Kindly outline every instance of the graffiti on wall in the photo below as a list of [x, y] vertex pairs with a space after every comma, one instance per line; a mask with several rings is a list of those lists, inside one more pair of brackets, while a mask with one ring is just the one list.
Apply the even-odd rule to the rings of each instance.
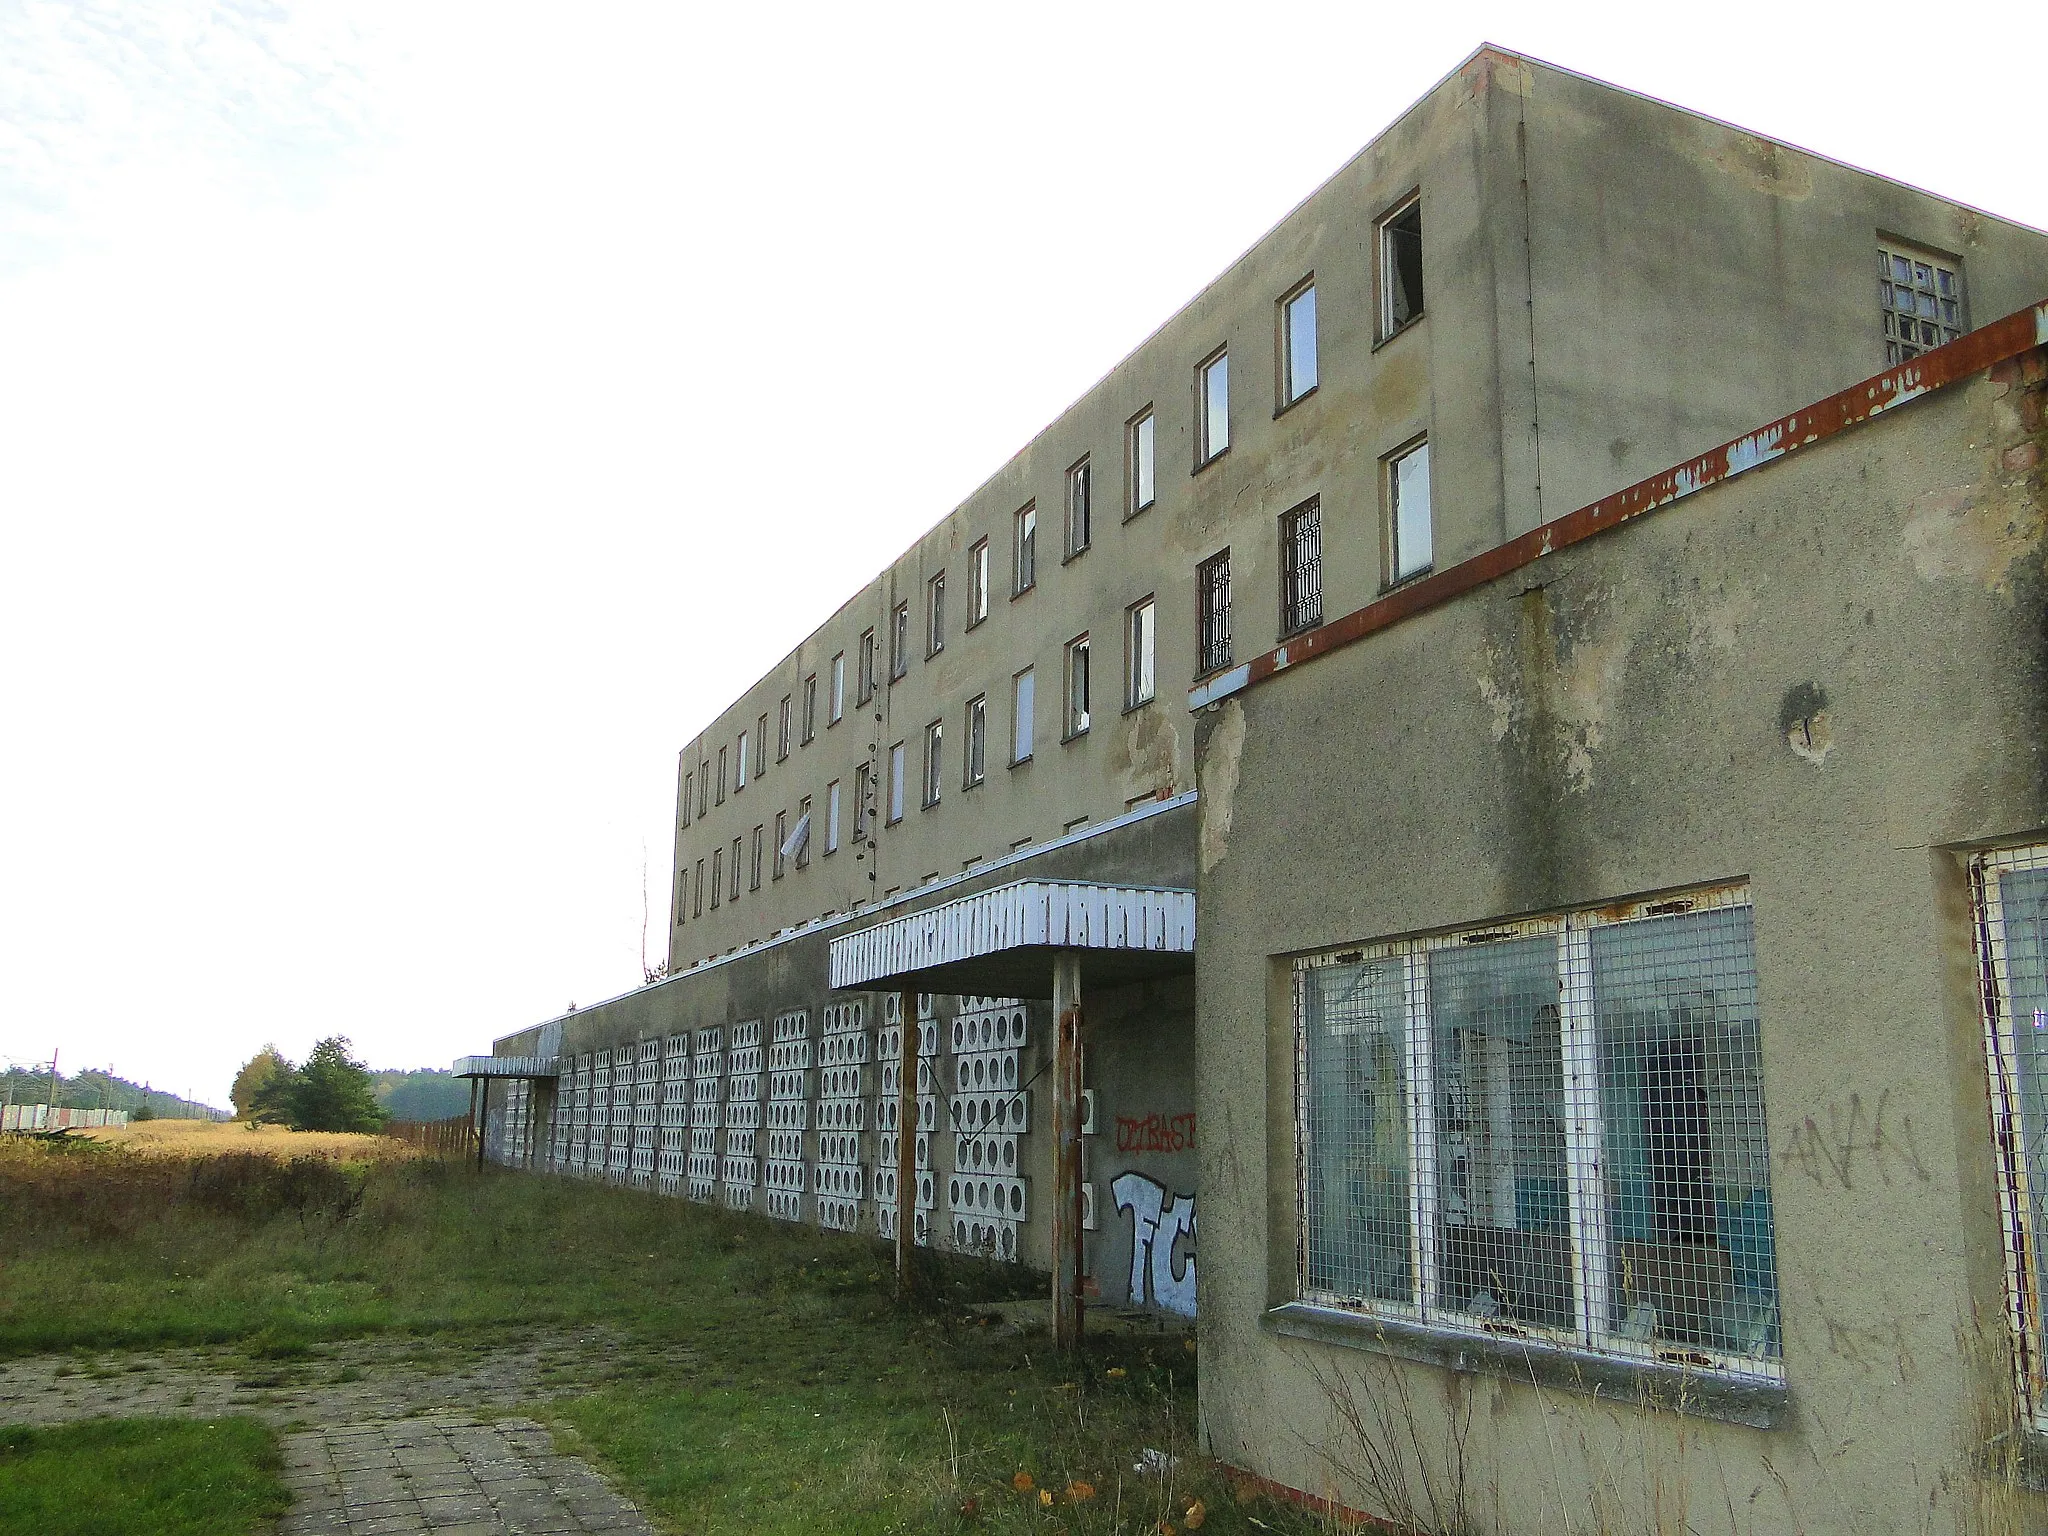
[[1116, 1116], [1116, 1145], [1119, 1152], [1177, 1153], [1194, 1149], [1196, 1116], [1193, 1112], [1167, 1115], [1156, 1112], [1141, 1116]]
[[1179, 1273], [1175, 1270], [1174, 1247], [1183, 1233], [1192, 1243], [1197, 1233], [1195, 1196], [1174, 1194], [1143, 1172], [1126, 1171], [1116, 1178], [1111, 1188], [1119, 1211], [1129, 1211], [1133, 1222], [1132, 1261], [1129, 1295], [1133, 1305], [1147, 1303], [1190, 1317], [1196, 1313], [1196, 1260], [1191, 1248], [1185, 1255]]

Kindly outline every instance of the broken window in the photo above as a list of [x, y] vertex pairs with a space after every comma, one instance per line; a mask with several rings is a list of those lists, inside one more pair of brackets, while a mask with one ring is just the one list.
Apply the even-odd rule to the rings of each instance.
[[907, 672], [909, 649], [909, 606], [907, 602], [897, 604], [892, 614], [890, 678], [892, 682], [903, 677]]
[[1322, 598], [1320, 582], [1320, 498], [1313, 498], [1281, 515], [1279, 527], [1281, 634], [1285, 637], [1322, 623]]
[[1960, 262], [1892, 242], [1884, 242], [1878, 249], [1880, 311], [1887, 367], [1954, 340], [1966, 330]]
[[1383, 220], [1380, 226], [1381, 336], [1387, 338], [1422, 316], [1423, 307], [1422, 235], [1419, 198], [1413, 199]]
[[1225, 549], [1201, 563], [1197, 572], [1198, 662], [1200, 673], [1206, 674], [1231, 665], [1232, 655], [1230, 573], [1229, 550]]
[[1090, 724], [1090, 682], [1089, 637], [1085, 633], [1070, 641], [1066, 648], [1065, 678], [1066, 682], [1065, 736], [1071, 738], [1086, 732]]
[[933, 721], [925, 728], [924, 751], [924, 776], [922, 806], [929, 809], [940, 801], [942, 790], [942, 749], [943, 727], [941, 721]]
[[1991, 1082], [1992, 1132], [1998, 1150], [2010, 1310], [2021, 1331], [2017, 1355], [2022, 1395], [2038, 1429], [2048, 1418], [2048, 1380], [2044, 1380], [2044, 1355], [2048, 1355], [2048, 1328], [2039, 1305], [2048, 1268], [2048, 1108], [2048, 843], [1980, 855], [1971, 862], [1971, 882], [1976, 920], [1981, 1001]]
[[1780, 1338], [1750, 909], [1745, 889], [1731, 888], [1371, 947], [1297, 962], [1296, 1011], [1302, 1051], [1302, 1294], [1314, 1300], [1492, 1333], [1538, 1334], [1599, 1351], [1774, 1378], [1779, 1374]]

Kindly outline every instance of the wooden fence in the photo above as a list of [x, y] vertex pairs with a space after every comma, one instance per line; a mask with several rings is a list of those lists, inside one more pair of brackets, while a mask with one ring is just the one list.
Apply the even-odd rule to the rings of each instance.
[[432, 1156], [459, 1158], [474, 1155], [474, 1124], [466, 1113], [440, 1120], [428, 1121], [393, 1120], [386, 1125], [384, 1134], [404, 1142]]

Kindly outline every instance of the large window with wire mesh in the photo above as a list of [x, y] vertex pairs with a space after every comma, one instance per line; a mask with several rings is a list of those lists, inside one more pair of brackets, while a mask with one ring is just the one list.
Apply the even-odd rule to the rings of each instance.
[[2022, 1398], [2037, 1426], [2048, 1426], [2048, 1387], [2043, 1364], [2048, 1345], [2040, 1301], [2048, 1270], [2043, 1244], [2048, 1241], [2048, 843], [1982, 854], [1971, 861], [1982, 1004], [1991, 1081], [1992, 1130], [1998, 1150], [2010, 1313], [2016, 1332], [2015, 1360]]
[[1775, 1378], [1782, 1372], [1751, 913], [1746, 887], [1734, 886], [1306, 957], [1295, 963], [1302, 1298], [1452, 1329], [1535, 1337], [1623, 1357]]
[[1887, 365], [1897, 364], [1958, 338], [1966, 328], [1960, 262], [1887, 240], [1878, 249], [1880, 309]]

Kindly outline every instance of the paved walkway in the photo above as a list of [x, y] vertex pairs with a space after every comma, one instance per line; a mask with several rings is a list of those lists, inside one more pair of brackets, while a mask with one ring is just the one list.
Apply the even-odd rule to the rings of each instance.
[[279, 1536], [343, 1533], [358, 1536], [432, 1532], [444, 1536], [551, 1536], [557, 1533], [607, 1532], [625, 1536], [654, 1536], [654, 1528], [582, 1461], [555, 1452], [547, 1430], [527, 1419], [510, 1419], [484, 1424], [445, 1414], [386, 1422], [335, 1426], [285, 1437], [285, 1477], [295, 1493], [293, 1508], [278, 1527]]

